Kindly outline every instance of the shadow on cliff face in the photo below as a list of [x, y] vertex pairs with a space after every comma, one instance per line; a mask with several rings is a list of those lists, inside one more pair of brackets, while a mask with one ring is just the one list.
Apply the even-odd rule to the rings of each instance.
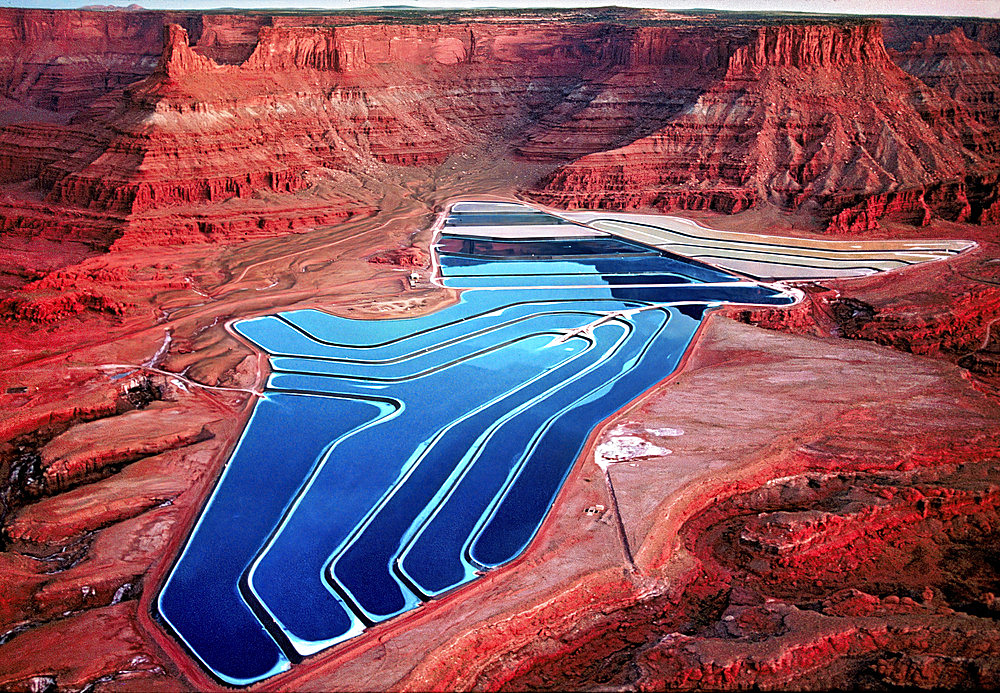
[[[722, 81], [734, 52], [751, 41], [753, 33], [750, 27], [735, 23], [710, 30], [706, 26], [674, 27], [611, 27], [608, 42], [594, 58], [594, 66], [586, 67], [535, 121], [515, 135], [515, 152], [522, 158], [534, 161], [568, 161], [590, 154], [619, 148], [656, 133], [681, 114], [695, 108], [700, 96]], [[555, 177], [549, 176], [537, 187], [544, 187]]]
[[856, 334], [867, 324], [875, 318], [877, 312], [874, 307], [858, 299], [847, 297], [835, 300], [831, 304], [832, 312], [837, 324], [837, 328], [840, 333], [848, 336]]

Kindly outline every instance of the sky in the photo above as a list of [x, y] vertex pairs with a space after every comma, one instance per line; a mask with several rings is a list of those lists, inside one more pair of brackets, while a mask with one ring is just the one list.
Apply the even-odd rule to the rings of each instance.
[[[331, 10], [388, 6], [411, 6], [420, 8], [559, 7], [596, 7], [612, 5], [655, 8], [673, 10], [701, 8], [706, 9], [748, 11], [784, 11], [866, 15], [881, 14], [967, 16], [1000, 18], [1000, 0], [212, 0], [135, 0], [139, 4], [148, 9], [293, 8], [327, 9]], [[0, 0], [0, 6], [48, 8], [74, 8], [86, 5], [130, 5], [133, 0]]]

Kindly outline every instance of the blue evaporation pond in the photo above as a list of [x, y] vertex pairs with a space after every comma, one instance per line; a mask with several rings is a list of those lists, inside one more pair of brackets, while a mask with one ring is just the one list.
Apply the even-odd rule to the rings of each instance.
[[456, 288], [521, 287], [553, 286], [573, 286], [664, 285], [689, 283], [690, 278], [669, 274], [599, 274], [537, 275], [501, 275], [447, 277], [443, 281], [446, 287]]
[[[213, 676], [230, 685], [246, 685], [287, 669], [295, 661], [361, 633], [365, 627], [405, 612], [515, 558], [530, 544], [594, 427], [676, 369], [707, 307], [725, 302], [790, 304], [790, 296], [709, 266], [614, 237], [508, 239], [446, 235], [434, 246], [444, 282], [466, 288], [456, 305], [411, 319], [353, 320], [314, 310], [287, 312], [238, 322], [234, 329], [271, 355], [272, 375], [238, 444], [156, 601], [157, 615]], [[541, 224], [544, 213], [455, 213], [446, 225]]]
[[443, 235], [434, 248], [440, 255], [463, 255], [471, 258], [488, 259], [539, 257], [543, 258], [600, 255], [616, 256], [634, 254], [655, 256], [659, 251], [633, 242], [610, 237], [575, 238], [567, 239], [501, 239], [464, 236]]
[[566, 225], [566, 221], [552, 215], [535, 211], [526, 211], [522, 212], [504, 212], [500, 213], [478, 212], [453, 212], [445, 221], [445, 227], [480, 226], [505, 226], [528, 225]]

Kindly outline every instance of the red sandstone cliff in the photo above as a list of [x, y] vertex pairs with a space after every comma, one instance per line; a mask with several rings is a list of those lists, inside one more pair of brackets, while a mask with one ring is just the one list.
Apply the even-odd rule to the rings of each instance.
[[919, 78], [926, 84], [946, 94], [960, 103], [978, 121], [991, 130], [993, 151], [1000, 149], [1000, 58], [978, 43], [967, 38], [961, 28], [957, 28], [948, 33], [929, 37], [924, 42], [916, 43], [908, 50], [900, 54], [897, 61], [903, 70]]
[[[0, 182], [18, 184], [0, 195], [0, 227], [13, 234], [71, 234], [99, 247], [235, 240], [330, 223], [372, 210], [370, 195], [360, 192], [361, 179], [377, 181], [385, 164], [430, 167], [468, 148], [511, 143], [525, 160], [568, 162], [537, 191], [544, 201], [570, 206], [694, 208], [733, 212], [764, 203], [818, 212], [840, 231], [868, 230], [883, 216], [923, 224], [934, 214], [957, 220], [988, 221], [1000, 216], [997, 194], [996, 56], [957, 34], [928, 39], [898, 59], [913, 75], [897, 67], [884, 47], [879, 24], [830, 21], [814, 25], [685, 18], [664, 20], [502, 21], [460, 17], [447, 22], [364, 24], [365, 17], [228, 16], [135, 12], [70, 13], [0, 10], [0, 29], [13, 39], [0, 59], [7, 94], [20, 100], [0, 132]], [[314, 184], [331, 173], [356, 180], [317, 197]]]
[[151, 72], [159, 56], [164, 15], [157, 12], [138, 12], [134, 13], [6, 9], [0, 10], [0, 94], [22, 105], [55, 111], [76, 110], [107, 92], [138, 80]]
[[957, 29], [970, 39], [978, 43], [994, 54], [1000, 54], [1000, 23], [990, 19], [966, 17], [929, 17], [901, 16], [882, 20], [886, 45], [891, 49], [897, 51], [906, 51], [915, 43], [921, 43], [931, 37], [947, 34]]
[[[905, 64], [929, 86], [895, 66], [884, 48], [879, 24], [755, 25], [692, 20], [647, 26], [618, 23], [485, 22], [365, 25], [353, 21], [304, 27], [307, 18], [180, 16], [139, 13], [122, 39], [123, 13], [83, 13], [93, 32], [111, 37], [77, 53], [116, 50], [114, 63], [132, 65], [126, 77], [103, 79], [103, 90], [61, 101], [80, 111], [68, 125], [29, 123], [8, 127], [0, 144], [0, 181], [33, 181], [45, 198], [14, 201], [17, 212], [0, 210], [7, 226], [24, 226], [24, 209], [57, 217], [60, 209], [86, 210], [125, 232], [141, 228], [150, 242], [200, 206], [253, 198], [263, 191], [289, 195], [309, 188], [308, 175], [317, 170], [367, 171], [374, 163], [431, 166], [453, 153], [500, 137], [518, 144], [520, 156], [535, 160], [579, 159], [557, 171], [538, 193], [546, 201], [567, 206], [701, 208], [732, 212], [766, 202], [785, 207], [809, 206], [842, 230], [871, 228], [884, 214], [921, 224], [934, 212], [953, 219], [992, 219], [991, 178], [980, 176], [996, 164], [995, 57], [968, 40], [931, 40]], [[363, 212], [367, 204], [347, 192], [320, 212], [313, 204], [301, 220], [270, 224], [267, 210], [239, 210], [240, 222], [219, 217], [210, 236], [238, 238], [259, 228], [292, 228]], [[23, 49], [43, 31], [69, 36], [73, 14], [19, 12], [3, 15]], [[8, 92], [38, 106], [44, 77], [25, 82], [24, 68], [8, 64], [10, 75]], [[69, 93], [78, 80], [96, 81], [90, 67], [45, 93]], [[172, 238], [205, 238], [205, 228], [181, 221], [189, 230]], [[42, 41], [49, 70], [62, 44]], [[179, 17], [189, 27], [168, 24], [161, 40], [152, 38], [162, 23]], [[149, 70], [148, 78], [115, 92], [116, 85]], [[155, 69], [149, 51], [162, 45]]]
[[[580, 83], [582, 74], [601, 66], [618, 71], [649, 60], [648, 40], [618, 26], [609, 42], [606, 24], [474, 24], [301, 27], [260, 25], [256, 47], [240, 65], [219, 64], [209, 57], [223, 39], [236, 45], [245, 38], [246, 24], [226, 38], [217, 27], [199, 27], [208, 32], [209, 48], [191, 47], [191, 34], [179, 26], [167, 26], [158, 67], [148, 78], [93, 102], [65, 126], [28, 124], [8, 129], [0, 148], [0, 177], [8, 181], [35, 180], [45, 199], [20, 200], [9, 224], [21, 227], [25, 207], [45, 215], [45, 205], [108, 215], [126, 232], [118, 244], [160, 242], [163, 226], [178, 227], [176, 216], [163, 217], [165, 209], [190, 217], [194, 205], [216, 205], [231, 199], [252, 200], [261, 192], [295, 193], [308, 187], [308, 174], [318, 170], [366, 171], [374, 164], [431, 165], [466, 147], [502, 136], [517, 137]], [[302, 221], [288, 220], [289, 228], [340, 219], [366, 209], [347, 191], [340, 199], [330, 201], [325, 212], [307, 209]], [[255, 232], [254, 225], [273, 233], [267, 209], [241, 216], [251, 223], [220, 221], [213, 227], [234, 238]], [[171, 238], [196, 240], [207, 235], [200, 227]], [[141, 229], [146, 238], [130, 241], [130, 229]]]
[[[907, 50], [893, 54], [895, 62], [906, 72], [918, 78], [941, 95], [954, 100], [964, 112], [983, 126], [981, 139], [968, 140], [963, 143], [993, 162], [992, 170], [942, 180], [933, 184], [895, 190], [868, 197], [834, 214], [831, 220], [831, 227], [846, 231], [864, 231], [877, 227], [879, 218], [888, 217], [925, 225], [936, 215], [949, 220], [989, 224], [1000, 223], [1000, 174], [994, 164], [1000, 156], [1000, 58], [981, 44], [968, 38], [965, 31], [970, 31], [1000, 51], [1000, 36], [990, 24], [965, 22], [944, 33], [934, 34], [912, 44]], [[945, 112], [938, 115], [948, 118], [951, 113]]]
[[[951, 181], [965, 182], [965, 177], [996, 168], [994, 128], [979, 121], [949, 95], [934, 90], [894, 65], [883, 45], [878, 24], [761, 27], [750, 42], [734, 51], [724, 75], [662, 128], [619, 149], [592, 154], [564, 166], [545, 181], [536, 196], [555, 205], [625, 209], [639, 207], [711, 209], [730, 213], [767, 202], [789, 209], [805, 205], [829, 216], [874, 196], [892, 196], [871, 214], [872, 221], [895, 204], [902, 218], [924, 223], [929, 200], [924, 191]], [[992, 201], [991, 195], [939, 212], [951, 218], [976, 218]], [[835, 227], [856, 227], [854, 219], [834, 218]]]
[[710, 33], [697, 26], [652, 26], [621, 33], [616, 44], [609, 40], [604, 63], [599, 62], [586, 74], [587, 79], [575, 87], [527, 133], [526, 141], [518, 146], [518, 153], [524, 158], [541, 161], [563, 161], [626, 144], [661, 128], [680, 112], [691, 105], [708, 86], [723, 75], [728, 61], [736, 46], [747, 41], [748, 31], [741, 27], [726, 27]]

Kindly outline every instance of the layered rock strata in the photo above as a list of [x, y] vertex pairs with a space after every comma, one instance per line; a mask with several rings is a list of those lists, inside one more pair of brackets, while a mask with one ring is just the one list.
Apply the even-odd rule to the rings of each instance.
[[[982, 109], [970, 111], [948, 94], [931, 88], [895, 65], [883, 45], [880, 25], [862, 24], [853, 26], [791, 26], [758, 28], [749, 44], [734, 50], [723, 73], [694, 103], [655, 132], [617, 149], [587, 155], [555, 171], [535, 193], [539, 199], [560, 206], [602, 208], [708, 209], [730, 214], [768, 202], [786, 210], [806, 206], [828, 219], [833, 230], [870, 229], [884, 215], [924, 224], [932, 213], [954, 220], [990, 218], [995, 200], [996, 129]], [[973, 90], [988, 102], [991, 92], [981, 84], [997, 81], [987, 74]], [[975, 54], [989, 65], [981, 46]]]
[[992, 138], [987, 145], [995, 152], [1000, 146], [1000, 57], [966, 36], [960, 27], [947, 33], [928, 37], [925, 41], [915, 44], [897, 56], [897, 62], [904, 71], [917, 77], [927, 85], [945, 94], [961, 104], [972, 117], [988, 128], [987, 134]]
[[[97, 245], [122, 247], [177, 242], [224, 242], [309, 228], [371, 212], [373, 197], [358, 188], [377, 182], [385, 164], [432, 168], [454, 153], [510, 142], [526, 161], [569, 162], [544, 181], [537, 194], [545, 202], [578, 207], [710, 209], [729, 213], [764, 204], [816, 212], [836, 231], [867, 231], [884, 218], [924, 224], [930, 217], [991, 222], [1000, 212], [996, 195], [997, 134], [995, 101], [997, 57], [958, 31], [929, 39], [896, 58], [909, 72], [897, 67], [883, 45], [881, 24], [861, 22], [788, 23], [617, 16], [585, 21], [501, 21], [461, 16], [434, 24], [365, 24], [365, 16], [318, 18], [128, 13], [38, 13], [11, 11], [2, 15], [15, 48], [4, 64], [8, 96], [53, 115], [44, 122], [29, 119], [5, 128], [0, 143], [0, 181], [19, 184], [0, 203], [2, 225], [17, 230], [59, 225], [74, 214]], [[352, 175], [355, 184], [316, 198], [316, 180], [331, 171]], [[99, 37], [58, 58], [69, 37]], [[85, 81], [101, 86], [83, 94], [74, 86]], [[980, 37], [989, 37], [988, 25], [970, 27]], [[45, 70], [18, 57], [31, 53]]]

